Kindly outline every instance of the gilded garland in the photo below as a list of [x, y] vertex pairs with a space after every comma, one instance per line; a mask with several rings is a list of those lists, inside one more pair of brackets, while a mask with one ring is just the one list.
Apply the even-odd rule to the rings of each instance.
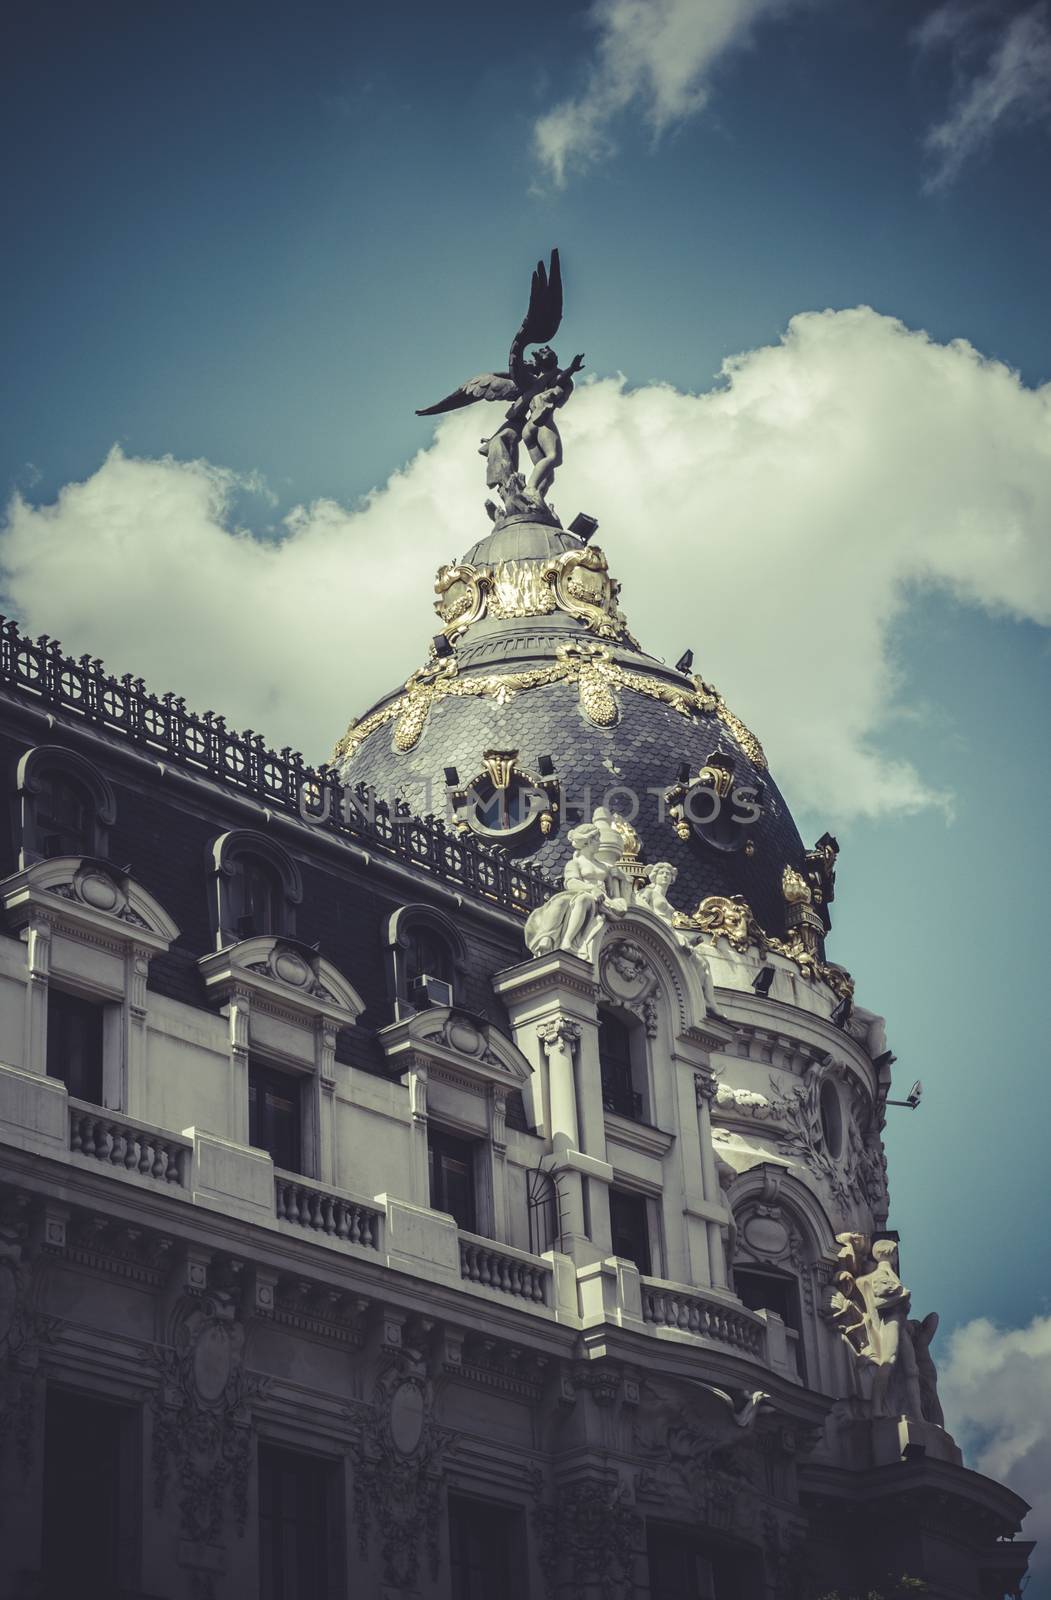
[[393, 748], [402, 754], [414, 748], [422, 735], [433, 704], [450, 697], [482, 697], [504, 706], [518, 693], [559, 682], [576, 683], [582, 715], [596, 727], [613, 727], [621, 716], [616, 692], [630, 690], [669, 705], [685, 718], [702, 714], [717, 715], [755, 766], [766, 768], [765, 756], [758, 741], [726, 706], [720, 693], [697, 677], [691, 677], [682, 687], [619, 665], [605, 645], [590, 642], [559, 645], [554, 663], [519, 673], [460, 676], [455, 656], [433, 659], [407, 679], [404, 693], [350, 727], [334, 749], [332, 763], [348, 760], [370, 735], [393, 721]]

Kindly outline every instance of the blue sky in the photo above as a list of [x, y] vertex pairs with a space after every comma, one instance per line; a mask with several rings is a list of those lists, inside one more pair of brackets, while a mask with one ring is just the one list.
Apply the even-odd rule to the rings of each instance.
[[[414, 414], [472, 372], [503, 364], [533, 260], [558, 243], [568, 283], [561, 351], [585, 350], [594, 384], [566, 414], [567, 491], [604, 521], [601, 538], [646, 640], [674, 659], [684, 644], [765, 740], [808, 837], [833, 824], [843, 845], [832, 954], [857, 974], [862, 1002], [886, 1013], [902, 1091], [919, 1075], [928, 1089], [921, 1111], [891, 1113], [887, 1141], [905, 1277], [949, 1331], [983, 1315], [1014, 1329], [1051, 1312], [1033, 1241], [1047, 1221], [1044, 1141], [1050, 1111], [1043, 1013], [1051, 586], [1051, 327], [1047, 312], [1051, 222], [1051, 12], [1046, 4], [899, 3], [895, 0], [615, 0], [528, 12], [484, 4], [288, 5], [26, 6], [9, 24], [9, 72], [1, 108], [8, 226], [0, 270], [7, 375], [0, 435], [0, 479], [14, 504], [0, 547], [8, 605], [31, 625], [212, 706], [227, 702], [231, 717], [322, 757], [352, 714], [423, 659], [432, 569], [484, 531], [474, 483], [457, 465], [478, 418], [440, 432]], [[665, 482], [639, 476], [653, 429], [679, 445]], [[405, 599], [400, 628], [376, 621], [374, 596], [393, 581]], [[656, 539], [679, 574], [660, 592], [647, 548]], [[318, 699], [316, 665], [339, 694]], [[230, 606], [244, 637], [230, 650]]]

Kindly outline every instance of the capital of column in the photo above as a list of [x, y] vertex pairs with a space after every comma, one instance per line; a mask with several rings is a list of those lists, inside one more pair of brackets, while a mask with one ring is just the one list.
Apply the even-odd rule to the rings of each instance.
[[706, 1104], [710, 1106], [716, 1094], [718, 1087], [718, 1079], [714, 1073], [698, 1071], [694, 1075], [696, 1101], [698, 1106]]
[[549, 1056], [556, 1051], [571, 1053], [581, 1037], [582, 1031], [580, 1024], [564, 1017], [551, 1017], [537, 1024], [537, 1034]]

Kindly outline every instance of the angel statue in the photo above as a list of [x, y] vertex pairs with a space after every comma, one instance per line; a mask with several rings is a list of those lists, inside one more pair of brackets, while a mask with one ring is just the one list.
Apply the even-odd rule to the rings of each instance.
[[[502, 513], [491, 499], [485, 505], [492, 520], [515, 514], [539, 514], [541, 520], [558, 522], [545, 497], [564, 454], [556, 415], [573, 391], [573, 376], [584, 367], [583, 355], [576, 355], [567, 368], [559, 368], [557, 356], [547, 343], [558, 331], [563, 313], [563, 292], [558, 249], [551, 252], [549, 269], [540, 261], [532, 275], [529, 305], [524, 319], [511, 344], [508, 371], [476, 375], [438, 403], [416, 412], [421, 416], [442, 414], [482, 400], [512, 402], [499, 429], [481, 441], [480, 452], [487, 460], [486, 485], [499, 493], [503, 502]], [[534, 468], [527, 483], [519, 471], [520, 445], [524, 444]], [[531, 345], [540, 346], [527, 359], [525, 351]]]

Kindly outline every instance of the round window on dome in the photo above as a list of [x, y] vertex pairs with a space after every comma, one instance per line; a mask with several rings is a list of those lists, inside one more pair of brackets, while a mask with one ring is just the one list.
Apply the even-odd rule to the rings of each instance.
[[558, 810], [558, 784], [552, 773], [540, 777], [517, 766], [517, 751], [487, 751], [483, 770], [450, 796], [455, 824], [491, 842], [507, 845], [534, 842], [534, 837], [552, 832]]
[[838, 1090], [832, 1078], [825, 1078], [821, 1086], [819, 1100], [819, 1111], [823, 1138], [828, 1151], [834, 1158], [841, 1153], [843, 1134], [843, 1124], [841, 1104]]

